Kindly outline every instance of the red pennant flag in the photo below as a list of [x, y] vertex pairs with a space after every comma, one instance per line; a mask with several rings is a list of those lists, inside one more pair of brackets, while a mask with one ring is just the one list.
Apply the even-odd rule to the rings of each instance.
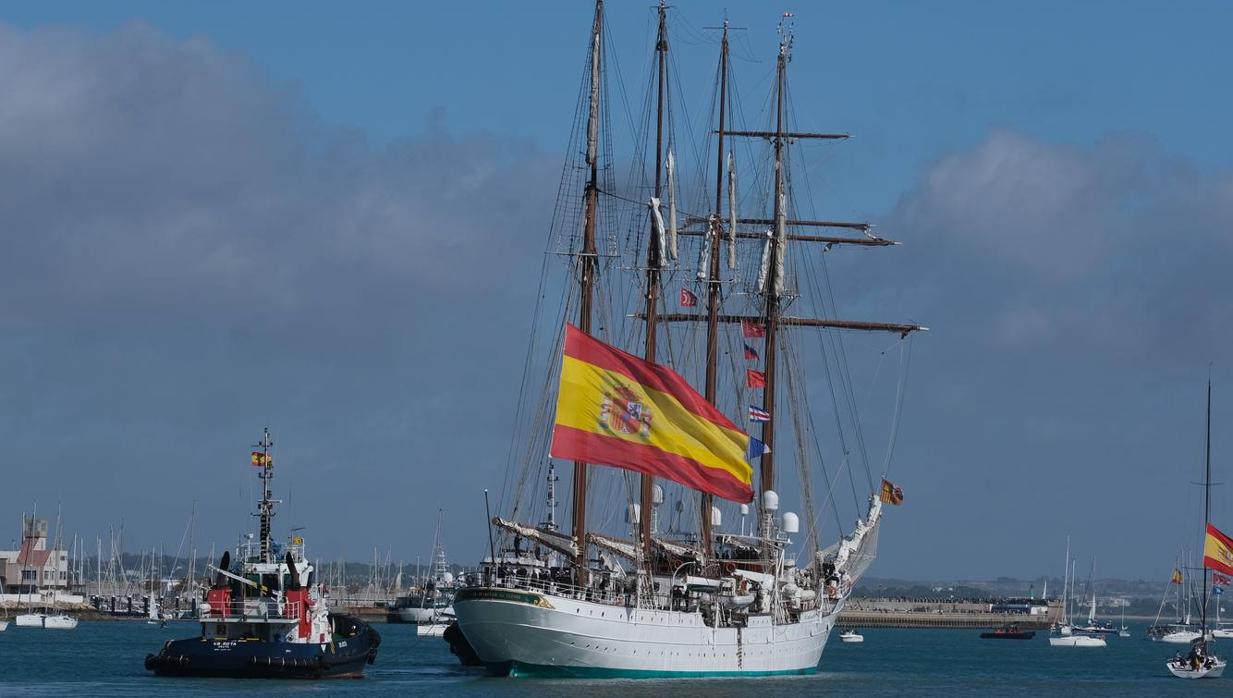
[[1212, 578], [1212, 584], [1218, 586], [1229, 586], [1233, 585], [1233, 579], [1225, 575], [1218, 573], [1213, 573]]
[[744, 357], [746, 360], [757, 361], [759, 358], [758, 352], [754, 348], [747, 344], [744, 344]]
[[698, 300], [697, 296], [686, 288], [680, 288], [679, 303], [681, 307], [694, 307], [698, 305]]
[[745, 318], [742, 322], [742, 328], [744, 337], [749, 338], [762, 338], [766, 336], [766, 329], [762, 324], [754, 322]]
[[753, 369], [747, 369], [747, 384], [749, 388], [764, 388], [766, 384], [766, 377], [764, 373]]

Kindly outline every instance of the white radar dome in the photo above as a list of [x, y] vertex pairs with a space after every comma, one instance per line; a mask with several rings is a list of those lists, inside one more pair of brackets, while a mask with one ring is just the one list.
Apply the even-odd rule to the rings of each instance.
[[777, 511], [779, 507], [779, 498], [777, 493], [772, 490], [766, 490], [763, 494], [763, 509], [770, 512]]
[[799, 532], [799, 520], [797, 514], [790, 512], [786, 512], [783, 516], [783, 532], [791, 534], [795, 534]]

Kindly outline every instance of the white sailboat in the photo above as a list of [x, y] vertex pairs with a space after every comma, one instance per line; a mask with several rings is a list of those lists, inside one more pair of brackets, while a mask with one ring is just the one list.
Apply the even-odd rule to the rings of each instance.
[[1070, 607], [1073, 596], [1074, 568], [1075, 561], [1070, 558], [1070, 541], [1068, 536], [1067, 542], [1061, 617], [1052, 629], [1049, 639], [1050, 647], [1104, 647], [1108, 644], [1103, 637], [1077, 631], [1070, 622]]
[[[76, 618], [56, 610], [56, 591], [54, 586], [51, 590], [51, 602], [49, 608], [44, 599], [44, 606], [41, 611], [34, 611], [34, 593], [38, 588], [37, 580], [42, 576], [36, 572], [34, 585], [27, 585], [27, 599], [29, 604], [27, 613], [16, 615], [14, 621], [15, 627], [69, 630], [77, 628], [78, 622]], [[27, 536], [23, 531], [23, 550], [19, 553], [22, 564], [23, 578], [30, 561], [36, 551], [32, 536]], [[58, 516], [56, 539], [53, 549], [58, 549], [59, 533], [60, 524]], [[37, 515], [37, 506], [32, 519]], [[41, 592], [40, 596], [46, 598]]]
[[[1205, 542], [1205, 558], [1203, 568], [1202, 586], [1200, 610], [1200, 626], [1197, 637], [1190, 643], [1190, 652], [1183, 657], [1180, 653], [1166, 662], [1166, 667], [1173, 676], [1186, 679], [1219, 678], [1225, 669], [1227, 662], [1215, 654], [1209, 636], [1206, 617], [1208, 589], [1208, 564], [1206, 554], [1207, 543]], [[1209, 377], [1207, 389], [1207, 410], [1205, 443], [1206, 449], [1204, 488], [1204, 529], [1205, 541], [1211, 541], [1214, 532], [1210, 520], [1211, 478], [1211, 399], [1212, 389]]]
[[[756, 676], [815, 673], [826, 643], [852, 587], [875, 557], [883, 501], [898, 504], [903, 493], [885, 480], [861, 507], [855, 526], [831, 546], [821, 550], [811, 525], [804, 538], [815, 546], [798, 565], [791, 538], [802, 533], [798, 515], [780, 511], [770, 447], [774, 439], [776, 360], [792, 360], [777, 343], [777, 333], [789, 325], [892, 331], [903, 337], [924, 327], [780, 317], [788, 240], [822, 240], [822, 236], [788, 235], [787, 226], [822, 222], [789, 220], [785, 150], [793, 140], [834, 136], [787, 131], [786, 75], [793, 39], [785, 21], [775, 67], [774, 131], [734, 131], [724, 124], [727, 97], [720, 97], [715, 210], [692, 233], [703, 241], [697, 279], [706, 283], [707, 313], [659, 314], [660, 273], [677, 247], [672, 156], [669, 150], [666, 193], [660, 188], [664, 142], [657, 135], [647, 259], [629, 266], [646, 272], [645, 300], [645, 361], [591, 337], [599, 252], [595, 229], [600, 191], [601, 149], [604, 2], [596, 2], [582, 106], [577, 131], [585, 161], [574, 168], [588, 178], [580, 202], [582, 239], [570, 239], [579, 291], [578, 326], [565, 328], [557, 427], [580, 442], [598, 432], [604, 444], [653, 442], [654, 429], [678, 428], [664, 403], [634, 393], [646, 380], [667, 381], [675, 388], [658, 394], [683, 395], [681, 375], [656, 362], [656, 322], [705, 322], [707, 344], [705, 393], [680, 397], [744, 445], [724, 453], [709, 445], [692, 451], [699, 459], [724, 463], [721, 469], [656, 461], [658, 471], [593, 450], [594, 458], [567, 456], [574, 464], [571, 532], [496, 517], [490, 521], [513, 550], [492, 540], [481, 583], [461, 588], [453, 601], [459, 630], [474, 655], [494, 673], [517, 676], [628, 677]], [[763, 390], [764, 403], [749, 411], [762, 426], [761, 441], [742, 433], [716, 406], [720, 323], [741, 323], [746, 336], [764, 339], [764, 357], [747, 347], [748, 360], [765, 360], [765, 372], [736, 367], [751, 388]], [[772, 214], [768, 219], [737, 219], [732, 161], [723, 139], [735, 136], [768, 139], [774, 152]], [[626, 520], [634, 534], [628, 540], [587, 530], [588, 467], [606, 464], [642, 474], [631, 478]], [[765, 251], [756, 293], [747, 294], [761, 306], [752, 315], [719, 315], [721, 243], [728, 243], [732, 267], [736, 241], [754, 240]], [[682, 484], [699, 503], [696, 531], [671, 539], [655, 531], [655, 477]], [[719, 533], [722, 518], [712, 496], [745, 503], [755, 498], [752, 469], [742, 451], [747, 444], [761, 456], [757, 524], [751, 534]], [[584, 356], [604, 356], [626, 371], [651, 377], [631, 382], [612, 373], [599, 382], [586, 382], [577, 363]], [[660, 77], [656, 134], [663, 133], [667, 58], [666, 5], [660, 2], [656, 57]], [[865, 238], [826, 238], [831, 244], [890, 245], [871, 235], [864, 224], [849, 224], [865, 233]], [[726, 26], [721, 43], [719, 94], [727, 93], [728, 46]], [[568, 399], [585, 418], [561, 427], [561, 404]], [[806, 420], [799, 400], [782, 400], [784, 415]], [[722, 216], [724, 162], [728, 163], [728, 217]], [[685, 289], [681, 306], [696, 306], [698, 297]], [[551, 452], [541, 436], [542, 454], [559, 453], [555, 428]], [[737, 223], [761, 226], [760, 232], [736, 230]], [[664, 193], [668, 202], [667, 222], [658, 207]], [[586, 388], [606, 391], [602, 400]], [[563, 562], [552, 565], [546, 550]], [[681, 449], [685, 441], [663, 441]]]

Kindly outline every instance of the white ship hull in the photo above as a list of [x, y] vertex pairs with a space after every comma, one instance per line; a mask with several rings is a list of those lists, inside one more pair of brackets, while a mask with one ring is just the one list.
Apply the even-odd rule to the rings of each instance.
[[496, 588], [477, 588], [460, 595], [454, 605], [460, 629], [481, 660], [496, 674], [588, 677], [646, 677], [749, 676], [814, 673], [842, 603], [827, 612], [803, 611], [798, 622], [772, 625], [770, 616], [750, 616], [746, 627], [709, 627], [698, 612], [652, 610], [588, 602], [539, 592]]
[[1196, 631], [1175, 631], [1160, 637], [1159, 641], [1166, 643], [1188, 645], [1200, 637], [1200, 633]]
[[1105, 638], [1085, 635], [1072, 635], [1068, 636], [1049, 637], [1050, 646], [1071, 647], [1107, 647], [1107, 642]]
[[39, 613], [22, 614], [15, 617], [15, 627], [27, 627], [51, 629], [75, 629], [78, 623], [77, 619], [63, 614], [51, 615]]

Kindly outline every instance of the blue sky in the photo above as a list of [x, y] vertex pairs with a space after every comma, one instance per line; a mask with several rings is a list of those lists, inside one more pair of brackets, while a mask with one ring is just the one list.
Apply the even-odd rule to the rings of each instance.
[[[319, 518], [332, 501], [366, 502], [374, 527], [357, 541], [342, 532], [315, 532], [326, 554], [367, 558], [373, 544], [406, 561], [427, 550], [435, 508], [425, 490], [442, 494], [460, 562], [478, 556], [482, 543], [471, 508], [483, 483], [499, 477], [518, 358], [448, 350], [503, 335], [521, 351], [529, 297], [505, 292], [532, 283], [543, 236], [494, 237], [503, 225], [543, 231], [573, 111], [591, 9], [588, 3], [358, 3], [133, 2], [56, 2], [5, 5], [0, 70], [12, 78], [7, 135], [0, 126], [9, 263], [0, 262], [3, 375], [0, 460], [14, 464], [0, 510], [64, 500], [75, 531], [90, 536], [123, 516], [139, 544], [175, 544], [154, 532], [186, 518], [193, 498], [230, 497], [199, 535], [222, 541], [244, 509], [240, 480], [201, 482], [214, 468], [232, 468], [266, 422], [308, 475], [292, 497], [292, 524]], [[1054, 573], [1066, 532], [1105, 558], [1110, 575], [1160, 576], [1187, 535], [1183, 515], [1197, 471], [1202, 384], [1210, 361], [1219, 386], [1232, 389], [1227, 324], [1232, 98], [1226, 88], [1228, 3], [889, 2], [773, 4], [733, 4], [737, 84], [753, 108], [763, 100], [781, 10], [795, 10], [793, 93], [801, 123], [855, 135], [819, 158], [819, 205], [836, 217], [875, 219], [905, 244], [888, 263], [839, 284], [867, 315], [917, 319], [936, 329], [917, 341], [901, 446], [910, 505], [894, 512], [875, 574], [927, 577]], [[706, 108], [715, 59], [712, 27], [724, 11], [710, 2], [680, 2], [674, 44], [688, 102]], [[650, 3], [610, 2], [610, 41], [633, 95], [650, 47]], [[479, 408], [456, 401], [448, 384], [423, 378], [481, 364], [476, 374], [502, 388]], [[509, 280], [469, 280], [449, 270], [476, 262], [525, 261]], [[462, 446], [451, 441], [463, 420], [483, 433]], [[273, 267], [274, 279], [255, 289], [249, 280]], [[430, 232], [457, 226], [459, 239], [441, 240]]]

